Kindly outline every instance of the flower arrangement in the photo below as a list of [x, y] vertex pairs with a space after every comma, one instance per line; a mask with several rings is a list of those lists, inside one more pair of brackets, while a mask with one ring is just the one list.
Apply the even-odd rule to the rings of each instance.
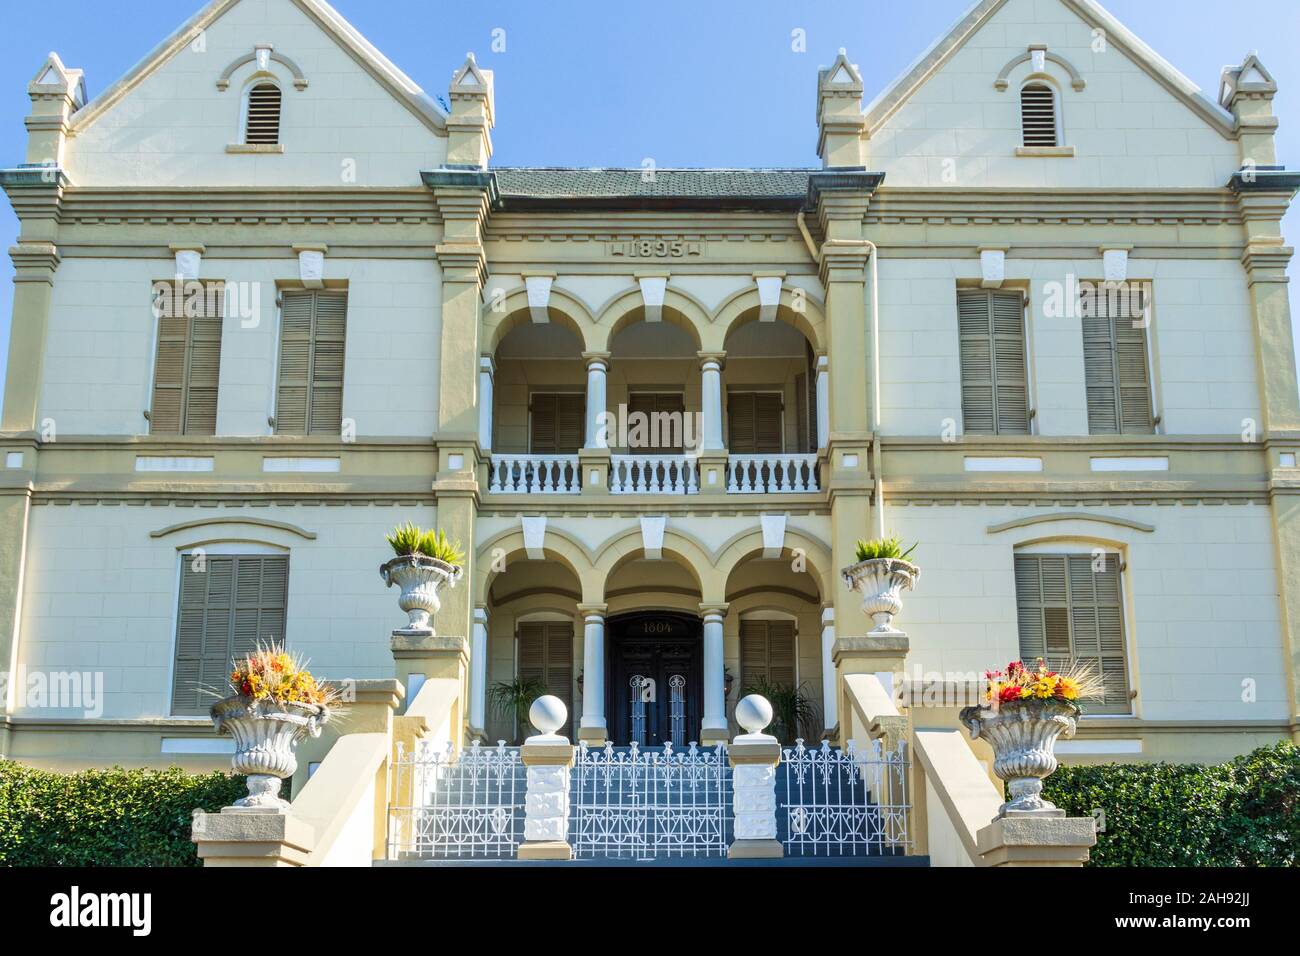
[[424, 530], [409, 522], [397, 527], [386, 539], [398, 557], [421, 555], [458, 567], [464, 566], [465, 553], [459, 541], [451, 541], [441, 529], [435, 530]]
[[986, 672], [985, 677], [988, 683], [984, 696], [984, 705], [996, 710], [1005, 705], [1036, 700], [1054, 700], [1075, 704], [1084, 699], [1101, 699], [1104, 695], [1104, 687], [1091, 664], [1074, 663], [1063, 673], [1048, 669], [1043, 659], [1039, 658], [1034, 669], [1026, 667], [1022, 661], [1011, 661], [1005, 669]]
[[878, 559], [893, 559], [907, 561], [917, 547], [916, 543], [904, 550], [901, 538], [897, 534], [889, 537], [870, 540], [858, 540], [856, 547], [856, 557], [859, 562]]
[[281, 644], [259, 645], [256, 651], [235, 661], [230, 677], [230, 685], [235, 695], [254, 701], [266, 701], [276, 704], [303, 704], [327, 706], [335, 701], [337, 693], [334, 689], [318, 683], [299, 656], [287, 653]]

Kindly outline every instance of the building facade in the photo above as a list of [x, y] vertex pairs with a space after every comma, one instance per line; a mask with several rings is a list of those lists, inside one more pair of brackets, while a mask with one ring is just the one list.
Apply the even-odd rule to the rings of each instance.
[[[1216, 760], [1280, 738], [1299, 739], [1300, 425], [1281, 219], [1300, 181], [1273, 154], [1275, 82], [1252, 55], [1208, 98], [1091, 0], [983, 0], [874, 101], [844, 52], [816, 77], [819, 166], [806, 169], [553, 169], [492, 166], [493, 76], [470, 57], [455, 74], [446, 107], [423, 91], [320, 0], [213, 0], [123, 79], [88, 101], [81, 74], [51, 55], [30, 84], [29, 151], [0, 176], [21, 223], [0, 450], [0, 665], [8, 668], [0, 755], [50, 765], [225, 765], [205, 712], [234, 652], [282, 639], [328, 678], [428, 678], [448, 660], [464, 687], [463, 738], [515, 739], [520, 729], [497, 702], [514, 680], [539, 681], [570, 705], [572, 738], [648, 744], [729, 738], [734, 703], [749, 687], [798, 691], [807, 712], [790, 736], [837, 735], [846, 662], [872, 625], [841, 578], [859, 539], [890, 533], [916, 543], [921, 576], [898, 621], [908, 635], [884, 670], [907, 683], [952, 682], [1021, 656], [1093, 661], [1108, 689], [1063, 751], [1072, 760]], [[435, 639], [404, 644], [388, 636], [402, 616], [376, 573], [394, 525], [438, 526], [468, 546], [464, 580], [444, 594]]]

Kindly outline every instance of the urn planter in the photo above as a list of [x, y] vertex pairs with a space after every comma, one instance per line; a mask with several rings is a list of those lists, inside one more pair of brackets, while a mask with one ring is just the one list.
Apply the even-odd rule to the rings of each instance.
[[1054, 699], [1030, 700], [1001, 704], [997, 710], [984, 706], [965, 707], [960, 714], [960, 720], [969, 730], [973, 739], [983, 739], [989, 743], [994, 753], [993, 772], [1007, 784], [1009, 800], [1000, 807], [999, 816], [1017, 812], [1064, 813], [1041, 797], [1042, 781], [1056, 770], [1058, 765], [1054, 750], [1057, 739], [1063, 734], [1068, 737], [1074, 734], [1080, 711], [1075, 704]]
[[295, 747], [303, 738], [320, 736], [322, 726], [331, 718], [329, 708], [324, 705], [253, 700], [242, 695], [219, 700], [211, 709], [211, 716], [219, 733], [234, 737], [236, 750], [231, 762], [234, 771], [247, 775], [248, 796], [234, 802], [233, 807], [244, 810], [270, 812], [284, 811], [290, 804], [279, 796], [281, 780], [293, 775], [297, 768]]
[[387, 586], [397, 585], [400, 590], [398, 603], [400, 608], [408, 613], [409, 621], [407, 627], [394, 630], [395, 634], [410, 636], [432, 636], [434, 632], [431, 621], [441, 607], [439, 592], [445, 588], [453, 588], [462, 574], [462, 568], [424, 555], [415, 554], [399, 556], [380, 566], [380, 573]]
[[859, 562], [842, 570], [842, 576], [849, 589], [863, 595], [862, 610], [876, 623], [871, 633], [882, 634], [896, 633], [892, 623], [894, 616], [900, 613], [902, 607], [901, 592], [905, 589], [911, 591], [921, 571], [916, 565], [904, 560], [893, 558], [876, 558]]

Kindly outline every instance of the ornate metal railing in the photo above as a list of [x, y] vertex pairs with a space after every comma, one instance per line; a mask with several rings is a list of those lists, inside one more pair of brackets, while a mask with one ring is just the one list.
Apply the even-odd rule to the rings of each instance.
[[489, 464], [489, 493], [541, 494], [579, 494], [581, 490], [581, 471], [578, 455], [537, 455], [515, 454], [507, 455], [493, 454]]
[[732, 837], [732, 774], [724, 744], [705, 750], [693, 743], [685, 750], [675, 750], [670, 743], [661, 749], [643, 750], [635, 744], [623, 751], [608, 743], [603, 750], [589, 750], [584, 744], [579, 747], [573, 771], [571, 798], [572, 813], [571, 840], [575, 856], [645, 860], [699, 856], [725, 856]]
[[423, 742], [407, 753], [399, 742], [394, 771], [394, 798], [389, 812], [388, 859], [437, 858], [513, 858], [523, 837], [523, 811], [527, 780], [518, 747], [507, 747], [502, 740], [496, 747], [481, 747], [477, 742], [457, 754], [451, 744], [442, 750]]
[[817, 456], [813, 454], [770, 454], [766, 455], [729, 455], [727, 469], [727, 493], [732, 494], [789, 493], [806, 493], [819, 491]]
[[698, 459], [687, 455], [612, 455], [609, 476], [609, 491], [613, 494], [698, 494]]
[[871, 753], [860, 754], [851, 740], [846, 749], [831, 748], [825, 740], [818, 749], [809, 749], [799, 739], [794, 747], [783, 750], [780, 772], [784, 774], [784, 799], [778, 798], [778, 834], [789, 856], [845, 856], [906, 853], [910, 843], [908, 835], [907, 755], [902, 741], [892, 750], [885, 750], [879, 741], [873, 741]]

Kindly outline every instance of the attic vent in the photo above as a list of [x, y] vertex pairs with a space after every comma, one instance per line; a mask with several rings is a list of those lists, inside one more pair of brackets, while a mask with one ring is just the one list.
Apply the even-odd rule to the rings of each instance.
[[1054, 147], [1059, 145], [1055, 93], [1049, 86], [1039, 83], [1025, 85], [1021, 91], [1021, 102], [1023, 141], [1024, 147]]
[[248, 95], [245, 143], [251, 145], [275, 145], [279, 144], [282, 97], [281, 91], [276, 85], [267, 83], [254, 87]]

